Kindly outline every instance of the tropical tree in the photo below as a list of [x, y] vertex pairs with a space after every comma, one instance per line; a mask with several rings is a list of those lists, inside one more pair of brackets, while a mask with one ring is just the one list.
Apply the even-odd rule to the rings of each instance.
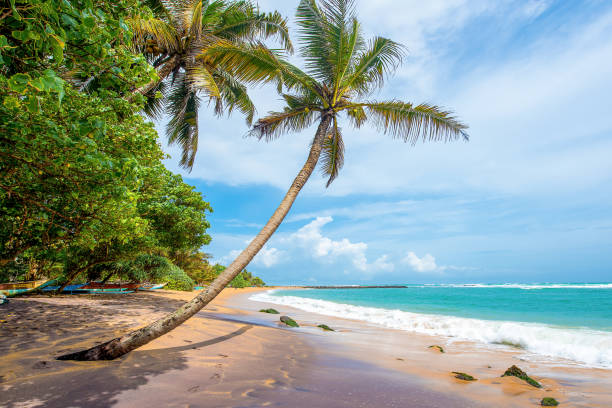
[[251, 134], [261, 139], [272, 140], [286, 132], [303, 130], [316, 121], [318, 126], [311, 144], [308, 158], [276, 210], [258, 234], [228, 267], [202, 292], [174, 312], [144, 327], [90, 349], [60, 357], [60, 359], [92, 360], [113, 359], [143, 345], [175, 328], [203, 308], [242, 271], [273, 234], [289, 211], [298, 194], [310, 177], [321, 157], [322, 172], [328, 177], [328, 185], [334, 180], [343, 164], [344, 141], [339, 124], [340, 115], [344, 113], [356, 128], [370, 121], [381, 131], [413, 144], [419, 141], [446, 141], [467, 138], [466, 126], [445, 110], [426, 104], [415, 105], [411, 103], [394, 100], [381, 102], [366, 100], [367, 96], [383, 85], [385, 79], [401, 62], [403, 50], [400, 45], [386, 38], [377, 37], [367, 42], [362, 37], [359, 23], [354, 15], [354, 2], [350, 0], [326, 0], [320, 8], [314, 0], [301, 0], [297, 10], [297, 22], [302, 46], [299, 52], [305, 61], [306, 71], [283, 60], [279, 54], [257, 45], [247, 48], [225, 43], [211, 48], [208, 54], [218, 66], [227, 67], [233, 75], [245, 82], [275, 81], [292, 91], [283, 95], [287, 105], [282, 112], [273, 112], [260, 120], [253, 126]]
[[155, 12], [155, 17], [146, 18], [139, 16], [129, 20], [139, 48], [156, 69], [158, 78], [135, 91], [148, 96], [145, 112], [156, 118], [164, 113], [171, 115], [166, 130], [169, 143], [179, 145], [182, 149], [181, 165], [190, 169], [193, 164], [198, 145], [198, 132], [197, 113], [203, 97], [211, 100], [216, 114], [230, 113], [235, 109], [245, 114], [249, 126], [256, 111], [245, 86], [238, 81], [226, 70], [207, 59], [206, 50], [221, 41], [230, 42], [238, 48], [256, 41], [276, 36], [285, 50], [292, 50], [286, 21], [278, 12], [262, 13], [249, 1], [207, 0], [183, 0], [175, 1], [149, 0], [149, 4]]

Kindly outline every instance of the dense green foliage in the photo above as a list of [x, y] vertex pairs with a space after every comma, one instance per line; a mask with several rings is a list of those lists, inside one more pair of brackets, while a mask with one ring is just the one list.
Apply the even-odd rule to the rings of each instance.
[[[213, 281], [217, 276], [227, 268], [217, 263], [212, 266], [208, 261], [209, 255], [201, 252], [192, 255], [188, 258], [191, 263], [187, 264], [186, 260], [178, 260], [174, 262], [183, 268], [189, 277], [199, 285], [207, 285]], [[229, 286], [234, 288], [255, 287], [261, 287], [265, 286], [265, 282], [260, 278], [253, 275], [245, 269], [231, 281]]]
[[81, 275], [103, 279], [112, 276], [133, 280], [167, 280], [173, 287], [190, 290], [194, 283], [181, 269], [171, 263], [171, 254], [178, 251], [195, 251], [210, 241], [206, 212], [212, 210], [200, 194], [163, 166], [164, 154], [159, 146], [157, 132], [140, 114], [144, 97], [126, 98], [133, 89], [156, 79], [155, 69], [131, 45], [133, 35], [125, 21], [139, 15], [150, 16], [151, 11], [134, 0], [106, 1], [81, 0], [12, 1], [9, 8], [0, 8], [0, 168], [0, 279], [32, 279], [47, 276], [64, 276], [69, 280]]

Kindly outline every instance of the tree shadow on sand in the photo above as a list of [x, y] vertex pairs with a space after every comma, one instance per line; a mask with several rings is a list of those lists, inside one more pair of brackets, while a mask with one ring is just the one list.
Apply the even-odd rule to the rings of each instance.
[[[3, 326], [0, 344], [0, 407], [14, 408], [27, 406], [36, 407], [109, 407], [116, 402], [115, 396], [123, 391], [135, 389], [147, 383], [149, 378], [173, 370], [187, 369], [187, 358], [184, 352], [194, 349], [200, 349], [229, 340], [246, 332], [254, 326], [247, 324], [230, 333], [203, 341], [182, 346], [159, 349], [135, 351], [116, 361], [88, 362], [56, 361], [50, 354], [49, 347], [41, 348], [41, 344], [52, 343], [53, 352], [59, 355], [69, 347], [74, 348], [75, 341], [92, 343], [92, 339], [104, 340], [125, 327], [111, 324], [111, 316], [116, 322], [118, 314], [130, 314], [130, 310], [103, 309], [84, 306], [56, 305], [31, 300], [23, 301], [12, 301], [10, 309], [6, 308], [0, 311], [0, 319], [7, 320], [7, 331]], [[157, 311], [161, 309], [172, 309], [183, 302], [165, 299], [161, 306], [158, 298], [139, 298], [139, 307], [146, 307], [149, 301]], [[105, 302], [118, 302], [112, 306], [121, 306], [127, 300], [112, 298], [106, 299], [96, 298]]]

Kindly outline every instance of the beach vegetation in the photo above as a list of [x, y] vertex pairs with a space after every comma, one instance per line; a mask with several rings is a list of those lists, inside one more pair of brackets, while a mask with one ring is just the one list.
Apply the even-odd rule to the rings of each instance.
[[259, 310], [259, 312], [271, 314], [279, 314], [279, 313], [276, 309], [270, 308], [266, 309], [263, 309]]
[[324, 330], [325, 331], [336, 331], [328, 326], [329, 325], [324, 324], [320, 324], [316, 327], [318, 327]]
[[558, 406], [559, 404], [559, 402], [554, 398], [550, 397], [546, 397], [541, 400], [541, 406]]
[[477, 379], [470, 375], [462, 372], [457, 372], [453, 371], [452, 374], [453, 374], [455, 378], [466, 381], [476, 381]]
[[290, 327], [299, 327], [299, 325], [296, 321], [291, 318], [287, 316], [281, 316], [279, 319], [281, 322]]
[[515, 365], [513, 365], [505, 371], [502, 377], [509, 376], [513, 376], [518, 378], [537, 388], [541, 388], [542, 387], [540, 383], [529, 376], [522, 370], [518, 367]]
[[84, 279], [96, 273], [104, 280], [114, 276], [153, 280], [161, 270], [142, 263], [142, 256], [162, 256], [169, 261], [166, 270], [184, 286], [186, 281], [171, 264], [168, 254], [178, 251], [197, 249], [209, 242], [207, 214], [212, 208], [194, 188], [166, 169], [161, 161], [167, 157], [159, 146], [157, 131], [142, 116], [144, 96], [131, 97], [134, 89], [149, 83], [156, 78], [155, 70], [133, 45], [134, 34], [125, 21], [150, 15], [152, 11], [135, 0], [83, 2], [69, 2], [57, 0], [11, 2], [12, 6], [2, 12], [0, 44], [0, 280], [36, 279], [43, 277], [58, 277], [66, 285], [76, 279]]
[[[355, 14], [355, 2], [351, 0], [329, 0], [319, 3], [314, 0], [300, 0], [296, 15], [300, 45], [299, 54], [305, 62], [305, 70], [289, 63], [283, 50], [272, 50], [258, 43], [248, 43], [237, 45], [231, 41], [219, 41], [206, 49], [205, 61], [227, 72], [236, 80], [248, 84], [274, 83], [285, 101], [285, 107], [258, 120], [248, 134], [261, 140], [272, 141], [284, 134], [303, 130], [316, 123], [316, 130], [312, 141], [307, 145], [308, 156], [278, 207], [259, 233], [235, 259], [207, 288], [179, 309], [144, 327], [86, 350], [61, 356], [60, 359], [88, 360], [113, 359], [131, 351], [174, 329], [202, 309], [238, 276], [269, 240], [285, 218], [300, 192], [318, 165], [329, 186], [339, 174], [344, 162], [344, 133], [340, 120], [345, 119], [356, 129], [370, 122], [381, 132], [413, 145], [418, 141], [441, 141], [467, 140], [466, 126], [449, 111], [428, 103], [415, 103], [394, 99], [378, 101], [371, 98], [402, 61], [405, 51], [401, 45], [387, 38], [377, 37], [367, 40], [362, 36], [362, 28]], [[191, 158], [188, 154], [183, 160], [188, 165]]]

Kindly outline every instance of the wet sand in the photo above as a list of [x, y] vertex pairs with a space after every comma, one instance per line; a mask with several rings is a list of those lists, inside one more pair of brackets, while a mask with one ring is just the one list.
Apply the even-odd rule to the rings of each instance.
[[[452, 344], [443, 355], [426, 348], [433, 338], [377, 328], [357, 322], [319, 316], [271, 305], [295, 318], [304, 326], [297, 329], [281, 327], [277, 316], [256, 312], [267, 305], [248, 300], [251, 289], [224, 291], [211, 305], [174, 331], [119, 359], [107, 362], [75, 362], [54, 360], [58, 355], [94, 345], [146, 324], [191, 298], [193, 293], [166, 291], [120, 295], [97, 295], [17, 298], [0, 308], [0, 407], [261, 407], [488, 407], [537, 406], [542, 395], [553, 396], [565, 406], [610, 406], [610, 373], [604, 369], [598, 381], [582, 381], [586, 377], [566, 378], [568, 374], [585, 374], [566, 370], [545, 372], [530, 364], [515, 360], [511, 354], [475, 352], [468, 345]], [[546, 386], [544, 390], [531, 389], [514, 378], [499, 378], [499, 372], [515, 363], [528, 371], [547, 376], [534, 376]], [[481, 380], [470, 384], [454, 379], [449, 372], [453, 370], [469, 372]], [[341, 331], [325, 333], [315, 325], [324, 322]], [[484, 361], [492, 361], [490, 369]]]

